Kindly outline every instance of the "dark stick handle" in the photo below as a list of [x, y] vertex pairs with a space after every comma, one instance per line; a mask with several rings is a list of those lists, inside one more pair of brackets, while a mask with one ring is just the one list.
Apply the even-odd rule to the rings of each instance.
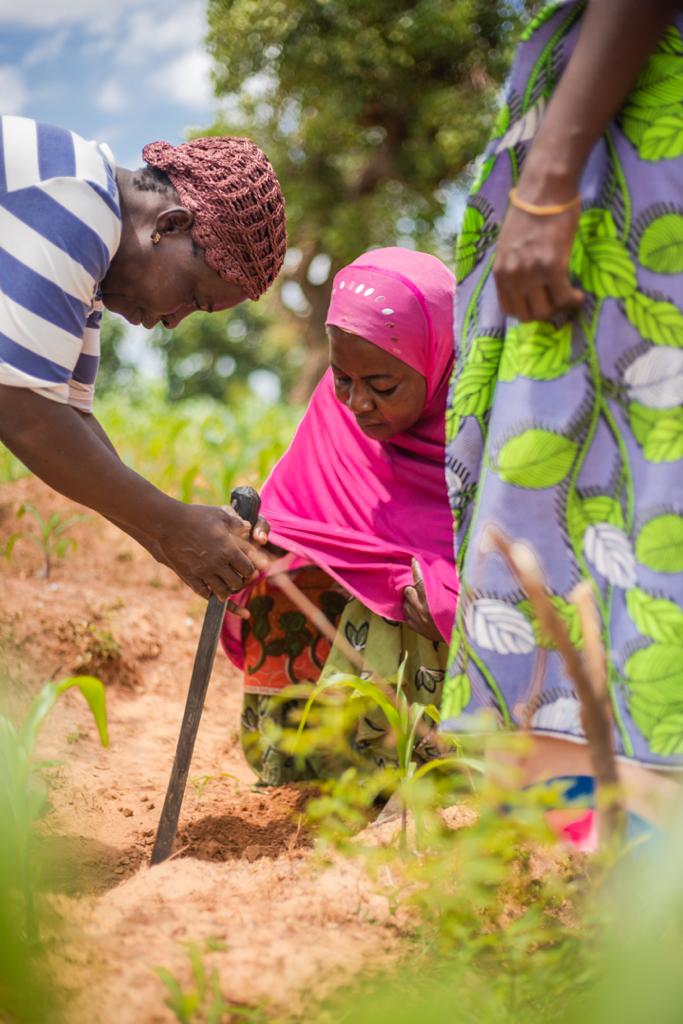
[[225, 613], [225, 604], [212, 594], [208, 603], [195, 659], [171, 775], [159, 823], [151, 858], [151, 865], [159, 864], [170, 856], [176, 836], [177, 826], [196, 738], [215, 655], [221, 627]]
[[[151, 858], [151, 865], [159, 864], [170, 856], [176, 836], [178, 822], [197, 734], [226, 607], [216, 596], [212, 594], [207, 606], [196, 654], [174, 761]], [[257, 520], [260, 507], [260, 497], [252, 487], [238, 487], [231, 492], [231, 504], [237, 513], [253, 527]]]
[[251, 524], [252, 530], [257, 521], [261, 503], [260, 496], [254, 488], [247, 486], [241, 486], [233, 489], [231, 493], [231, 505], [240, 517]]

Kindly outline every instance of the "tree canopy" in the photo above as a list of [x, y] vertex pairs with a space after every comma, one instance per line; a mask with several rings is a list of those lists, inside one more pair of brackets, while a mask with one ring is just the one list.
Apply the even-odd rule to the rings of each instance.
[[[298, 374], [294, 397], [305, 398], [324, 368], [326, 348], [324, 324], [332, 273], [372, 245], [411, 244], [450, 259], [454, 229], [454, 204], [465, 172], [485, 145], [522, 5], [516, 0], [208, 0], [209, 48], [214, 61], [215, 92], [222, 102], [222, 114], [212, 133], [249, 135], [266, 150], [280, 177], [287, 201], [290, 253], [276, 291], [285, 315], [296, 324], [297, 337], [307, 353], [303, 371]], [[270, 333], [291, 343], [292, 334], [273, 325]]]

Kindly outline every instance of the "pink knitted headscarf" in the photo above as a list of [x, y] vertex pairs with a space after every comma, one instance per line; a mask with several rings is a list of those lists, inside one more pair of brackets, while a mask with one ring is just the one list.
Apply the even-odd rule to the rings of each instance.
[[257, 300], [273, 283], [283, 263], [287, 241], [284, 199], [277, 177], [265, 154], [250, 139], [231, 137], [204, 137], [173, 146], [163, 141], [149, 143], [142, 151], [143, 159], [150, 165], [164, 172], [173, 184], [182, 202], [195, 215], [191, 233], [195, 242], [202, 248], [206, 264], [228, 282], [239, 284], [250, 299]]

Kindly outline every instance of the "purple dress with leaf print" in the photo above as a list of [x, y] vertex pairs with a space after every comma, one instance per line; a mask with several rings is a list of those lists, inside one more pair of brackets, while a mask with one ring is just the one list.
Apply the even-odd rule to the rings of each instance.
[[543, 682], [532, 713], [534, 730], [580, 740], [582, 733], [577, 700], [552, 643], [541, 632], [532, 610], [499, 556], [481, 549], [486, 524], [495, 523], [506, 535], [532, 547], [541, 562], [553, 600], [577, 645], [582, 643], [577, 614], [567, 595], [583, 577], [592, 581], [604, 629], [618, 753], [654, 766], [683, 766], [683, 16], [677, 16], [652, 53], [614, 121], [606, 129], [587, 162], [581, 185], [582, 211], [571, 260], [571, 275], [587, 296], [581, 314], [572, 322], [518, 324], [502, 314], [491, 271], [497, 233], [534, 133], [576, 41], [586, 2], [551, 3], [524, 32], [494, 135], [469, 199], [457, 248], [456, 334], [462, 349], [452, 383], [447, 423], [447, 467], [450, 499], [454, 515], [461, 595], [442, 707], [446, 730], [464, 728], [465, 718], [482, 707], [494, 708], [503, 722], [515, 723], [528, 698], [532, 678], [540, 672]]

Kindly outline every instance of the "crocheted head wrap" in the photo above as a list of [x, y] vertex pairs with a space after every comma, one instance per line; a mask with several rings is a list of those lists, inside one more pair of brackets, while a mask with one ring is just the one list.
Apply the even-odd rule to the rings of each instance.
[[250, 299], [255, 300], [273, 283], [283, 263], [287, 240], [284, 200], [277, 177], [265, 154], [250, 139], [231, 137], [197, 138], [175, 147], [161, 140], [144, 146], [142, 157], [148, 164], [163, 171], [173, 184], [182, 202], [194, 215], [191, 237], [202, 248], [206, 264], [228, 282], [239, 284]]

